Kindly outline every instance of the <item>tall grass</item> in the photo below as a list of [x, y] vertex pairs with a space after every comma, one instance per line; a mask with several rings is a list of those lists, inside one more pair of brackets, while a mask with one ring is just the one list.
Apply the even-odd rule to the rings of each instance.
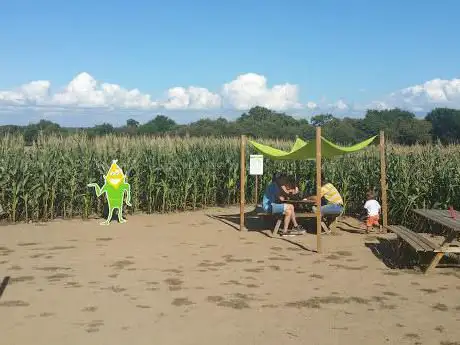
[[[96, 197], [94, 191], [85, 186], [90, 182], [97, 182], [101, 185], [112, 160], [117, 158], [119, 164], [128, 175], [132, 193], [132, 212], [168, 212], [197, 209], [210, 206], [233, 204], [239, 201], [239, 160], [240, 144], [238, 139], [195, 138], [99, 137], [91, 140], [83, 135], [75, 135], [68, 137], [40, 137], [32, 147], [25, 147], [22, 137], [8, 136], [1, 138], [0, 157], [0, 201], [11, 222], [48, 220], [58, 217], [70, 218], [76, 216], [86, 218], [93, 214], [102, 214], [105, 200]], [[417, 207], [446, 207], [450, 205], [460, 209], [460, 146], [428, 146], [402, 147], [389, 145], [387, 149], [388, 197], [390, 222], [400, 222], [407, 218], [411, 209]], [[327, 178], [340, 190], [345, 200], [347, 212], [355, 212], [361, 210], [366, 190], [371, 187], [380, 190], [380, 171], [378, 149], [371, 147], [365, 151], [328, 160], [323, 163]], [[313, 191], [315, 170], [314, 161], [285, 162], [265, 160], [264, 169], [265, 173], [260, 182], [261, 189], [268, 184], [274, 171], [281, 170], [297, 176], [302, 189]], [[247, 176], [246, 200], [254, 202], [254, 176]], [[291, 142], [270, 142], [281, 148], [290, 148]], [[247, 151], [248, 157], [252, 150], [248, 147]]]

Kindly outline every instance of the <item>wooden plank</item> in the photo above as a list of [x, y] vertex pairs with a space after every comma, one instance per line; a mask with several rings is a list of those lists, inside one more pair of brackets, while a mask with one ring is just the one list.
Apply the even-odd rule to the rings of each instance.
[[327, 226], [325, 222], [322, 221], [321, 224], [322, 229], [323, 229], [326, 234], [330, 234], [331, 232], [331, 231], [328, 226]]
[[384, 131], [380, 131], [380, 156], [381, 178], [381, 190], [382, 212], [382, 219], [383, 227], [386, 227], [388, 225], [387, 198], [387, 192], [386, 169], [385, 146]]
[[412, 211], [419, 215], [424, 217], [429, 220], [433, 221], [451, 229], [460, 232], [460, 212], [456, 211], [457, 219], [454, 219], [450, 217], [449, 211], [445, 210], [425, 209], [416, 209]]
[[414, 232], [406, 228], [405, 227], [405, 231], [407, 232], [407, 235], [417, 241], [429, 251], [439, 248], [440, 246], [434, 243], [428, 239], [424, 236], [419, 233]]
[[440, 247], [432, 243], [428, 243], [426, 242], [424, 237], [420, 236], [413, 232], [406, 232], [405, 234], [406, 238], [414, 244], [414, 247], [418, 245], [419, 251], [429, 252], [432, 251]]
[[433, 259], [429, 265], [426, 269], [424, 273], [427, 274], [438, 265], [439, 261], [441, 260], [444, 255], [444, 253], [436, 253], [436, 254]]
[[402, 226], [397, 226], [394, 225], [386, 227], [391, 231], [395, 233], [406, 241], [411, 246], [418, 251], [423, 251], [428, 252], [436, 250], [440, 248], [440, 247], [423, 236], [408, 229]]
[[434, 252], [451, 253], [455, 253], [460, 254], [460, 248], [458, 247], [441, 247], [441, 248], [434, 250]]
[[274, 228], [273, 233], [275, 235], [277, 235], [282, 222], [282, 220], [281, 219], [277, 219], [277, 221]]
[[241, 136], [240, 151], [240, 231], [246, 230], [245, 229], [245, 217], [244, 213], [245, 203], [245, 181], [246, 177], [245, 156], [245, 136], [243, 135]]
[[321, 237], [322, 228], [321, 223], [322, 219], [321, 214], [321, 167], [321, 143], [322, 145], [321, 136], [321, 127], [317, 126], [316, 129], [316, 207], [317, 205], [316, 214], [316, 219], [317, 241], [317, 252], [320, 253], [322, 252]]
[[434, 221], [451, 228], [455, 229], [460, 226], [460, 216], [459, 214], [459, 219], [454, 219], [452, 218], [447, 210], [420, 209], [418, 210], [414, 210], [414, 212], [430, 220]]
[[396, 232], [397, 235], [412, 247], [417, 251], [426, 251], [427, 248], [426, 248], [419, 243], [419, 242], [415, 240], [415, 241], [405, 232]]
[[429, 244], [424, 241], [424, 237], [422, 236], [418, 236], [417, 234], [413, 233], [407, 233], [406, 236], [414, 243], [418, 245], [421, 249], [418, 251], [430, 252], [440, 247], [433, 244]]

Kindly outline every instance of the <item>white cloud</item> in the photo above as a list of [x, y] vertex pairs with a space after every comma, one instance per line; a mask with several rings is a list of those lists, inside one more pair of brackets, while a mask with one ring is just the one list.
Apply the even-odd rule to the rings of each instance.
[[317, 103], [310, 101], [306, 104], [307, 109], [313, 110], [314, 109], [318, 108], [318, 107]]
[[62, 107], [66, 109], [71, 109], [75, 107], [141, 109], [147, 110], [162, 107], [167, 110], [201, 110], [221, 108], [224, 103], [237, 110], [246, 110], [257, 105], [267, 107], [274, 110], [286, 110], [300, 107], [298, 100], [298, 86], [290, 84], [275, 85], [271, 89], [267, 85], [267, 81], [264, 76], [252, 73], [241, 75], [232, 81], [223, 85], [222, 94], [214, 93], [205, 88], [193, 86], [187, 87], [174, 87], [167, 90], [165, 99], [154, 100], [151, 95], [141, 92], [137, 89], [128, 90], [117, 84], [101, 83], [88, 73], [84, 72], [77, 75], [67, 86], [55, 93], [51, 93], [51, 81], [36, 81], [26, 84], [15, 90], [0, 91], [0, 104], [5, 103], [20, 105], [29, 105], [33, 104], [51, 107]]
[[62, 92], [54, 94], [49, 103], [55, 105], [93, 107], [109, 107], [132, 108], [148, 109], [157, 107], [157, 102], [152, 101], [150, 95], [141, 93], [138, 89], [127, 90], [116, 84], [103, 83], [99, 84], [90, 74], [83, 72], [75, 77]]
[[113, 110], [125, 120], [126, 116], [151, 117], [152, 109], [159, 109], [170, 117], [179, 116], [190, 121], [197, 116], [211, 116], [224, 111], [231, 112], [232, 117], [255, 106], [261, 106], [280, 111], [301, 113], [305, 116], [322, 113], [331, 113], [337, 116], [360, 116], [369, 108], [382, 110], [397, 107], [413, 111], [428, 111], [435, 107], [443, 106], [455, 108], [460, 108], [460, 79], [443, 80], [435, 79], [399, 90], [377, 100], [359, 105], [342, 99], [334, 102], [325, 98], [301, 104], [298, 98], [299, 86], [288, 83], [269, 86], [265, 76], [253, 73], [243, 74], [224, 84], [219, 91], [212, 91], [206, 88], [195, 86], [184, 87], [180, 86], [170, 88], [165, 92], [164, 97], [155, 97], [138, 89], [127, 89], [117, 84], [100, 82], [88, 73], [84, 72], [79, 74], [64, 87], [53, 90], [50, 81], [44, 80], [33, 81], [14, 89], [0, 91], [0, 111], [3, 121], [10, 123], [13, 116], [27, 116], [31, 118], [74, 116], [80, 118], [85, 115], [95, 121], [93, 114], [105, 114], [109, 120]]
[[398, 107], [414, 111], [428, 111], [435, 107], [445, 107], [460, 108], [460, 79], [454, 79], [449, 80], [435, 79], [427, 81], [425, 83], [412, 86], [399, 90], [390, 94], [381, 101], [370, 102], [369, 107], [380, 109], [385, 109]]
[[221, 107], [221, 99], [220, 95], [212, 93], [208, 89], [204, 88], [194, 87], [185, 88], [181, 87], [176, 87], [168, 90], [168, 100], [162, 103], [162, 106], [166, 109], [170, 110], [183, 109], [213, 109]]
[[297, 85], [293, 85], [288, 83], [274, 86], [270, 89], [267, 85], [267, 81], [264, 76], [253, 73], [249, 73], [239, 76], [234, 80], [225, 84], [222, 89], [222, 93], [225, 103], [238, 110], [246, 110], [254, 106], [261, 106], [280, 111], [290, 109], [299, 108], [298, 97], [298, 89]]
[[41, 80], [39, 81], [33, 81], [18, 88], [14, 90], [8, 91], [0, 91], [0, 102], [4, 101], [3, 102], [12, 104], [23, 105], [32, 103], [39, 104], [43, 103], [48, 97], [51, 83], [48, 81]]
[[344, 111], [349, 109], [351, 107], [343, 100], [341, 99], [334, 103], [330, 104], [329, 103], [329, 108], [332, 110]]

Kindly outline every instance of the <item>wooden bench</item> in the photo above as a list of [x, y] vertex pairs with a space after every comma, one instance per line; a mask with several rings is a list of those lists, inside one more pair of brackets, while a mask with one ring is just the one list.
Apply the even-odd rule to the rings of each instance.
[[[448, 253], [460, 253], [460, 246], [448, 246], [444, 247], [434, 243], [427, 238], [421, 234], [413, 231], [401, 225], [392, 225], [385, 227], [389, 230], [397, 235], [399, 240], [402, 240], [412, 247], [417, 253], [422, 252], [426, 253], [429, 252], [435, 253], [435, 255], [426, 269], [424, 273], [426, 274], [436, 267], [444, 255]], [[403, 243], [399, 242], [397, 248], [397, 257], [400, 258], [400, 248]]]
[[[265, 220], [269, 219], [272, 220], [276, 220], [275, 225], [272, 231], [273, 235], [277, 235], [280, 227], [284, 219], [284, 215], [280, 214], [274, 214], [265, 212], [261, 207], [257, 207], [255, 215]], [[331, 223], [333, 223], [329, 220], [334, 219], [335, 221], [336, 216], [326, 216], [321, 222], [321, 226], [324, 233], [329, 234], [332, 232], [329, 227]], [[316, 218], [316, 214], [311, 212], [296, 212], [296, 218]], [[328, 225], [329, 222], [329, 226]]]

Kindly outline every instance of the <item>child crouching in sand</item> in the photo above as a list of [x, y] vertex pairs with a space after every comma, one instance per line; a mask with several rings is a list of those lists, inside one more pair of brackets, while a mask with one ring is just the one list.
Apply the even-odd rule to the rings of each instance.
[[368, 233], [373, 229], [374, 225], [379, 227], [379, 232], [382, 232], [382, 228], [379, 222], [380, 215], [381, 211], [381, 207], [378, 201], [376, 199], [375, 201], [375, 196], [373, 191], [368, 191], [366, 195], [367, 196], [367, 200], [365, 204], [364, 205], [364, 210], [365, 208], [367, 212], [366, 229], [366, 233]]

